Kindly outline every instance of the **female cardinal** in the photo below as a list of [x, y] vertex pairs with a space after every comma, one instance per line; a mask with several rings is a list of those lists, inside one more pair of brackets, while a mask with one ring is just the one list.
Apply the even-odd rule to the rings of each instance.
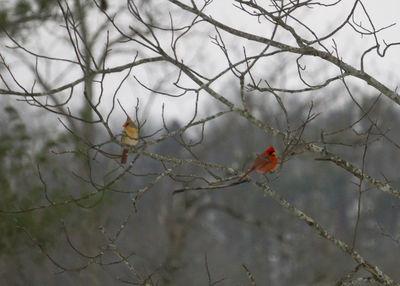
[[[135, 146], [137, 144], [138, 140], [138, 130], [135, 124], [128, 115], [126, 122], [123, 125], [124, 129], [122, 133], [121, 143], [125, 145], [131, 146]], [[125, 164], [127, 160], [128, 149], [124, 147], [121, 159], [121, 164]]]
[[252, 166], [239, 180], [240, 181], [241, 181], [249, 174], [255, 171], [259, 173], [264, 174], [268, 172], [273, 170], [278, 164], [279, 160], [273, 147], [274, 146], [270, 146], [269, 148], [262, 153], [258, 155], [257, 156]]

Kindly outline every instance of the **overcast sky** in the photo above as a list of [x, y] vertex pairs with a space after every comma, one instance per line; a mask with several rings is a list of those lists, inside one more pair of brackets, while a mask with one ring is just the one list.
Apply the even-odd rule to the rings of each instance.
[[[209, 24], [201, 27], [187, 37], [178, 47], [181, 56], [188, 64], [209, 75], [215, 75], [227, 66], [226, 60], [219, 48], [212, 44], [209, 36], [215, 36], [216, 32]], [[62, 38], [66, 36], [64, 28], [47, 22], [35, 33], [26, 38], [23, 44], [28, 48], [40, 54], [63, 58], [75, 59], [72, 49]], [[213, 1], [211, 6], [204, 12], [228, 25], [267, 37], [271, 34], [272, 25], [263, 20], [260, 25], [254, 17], [247, 16], [233, 5], [233, 1], [227, 0]], [[392, 88], [398, 85], [400, 58], [400, 46], [393, 46], [382, 59], [374, 51], [366, 57], [366, 71]], [[323, 35], [331, 30], [347, 16], [354, 1], [345, 1], [333, 9], [323, 7], [310, 10], [304, 15], [297, 15], [316, 31], [318, 35]], [[355, 34], [350, 27], [346, 26], [344, 30], [333, 37], [338, 45], [340, 54], [345, 61], [359, 68], [360, 64], [359, 60], [361, 52], [374, 44], [372, 37], [361, 37]], [[175, 80], [177, 73], [170, 73], [173, 69], [166, 67], [160, 68], [155, 64], [142, 68], [135, 68], [132, 73], [141, 81], [151, 87], [166, 91], [174, 91], [171, 82]], [[399, 22], [400, 4], [399, 0], [375, 1], [363, 1], [377, 29]], [[47, 81], [53, 88], [77, 79], [82, 76], [80, 70], [76, 68], [74, 73], [69, 72], [69, 64], [53, 61], [49, 64], [39, 61], [39, 68]], [[126, 108], [132, 111], [138, 96], [141, 100], [141, 111], [145, 109], [150, 93], [140, 86], [131, 75], [119, 92], [118, 97]], [[194, 101], [190, 100], [183, 104], [181, 99], [174, 99], [157, 96], [157, 99], [148, 111], [151, 110], [152, 117], [160, 121], [161, 104], [165, 103], [171, 119], [178, 112], [182, 118], [182, 110], [189, 110], [191, 115], [194, 108]], [[14, 67], [15, 74], [27, 88], [32, 86], [34, 75], [16, 56], [15, 51], [6, 49], [6, 61]], [[165, 5], [165, 1], [160, 1], [166, 6], [158, 6], [154, 13], [162, 12], [161, 18], [166, 26], [170, 25], [168, 11], [173, 16], [175, 25], [191, 20], [192, 16], [183, 15], [179, 9], [170, 5]], [[231, 37], [224, 35], [233, 58], [238, 59], [243, 57], [243, 46], [249, 53], [260, 51], [260, 45], [244, 41], [231, 41]], [[122, 78], [127, 72], [107, 76], [105, 88], [106, 92], [109, 96], [104, 100], [104, 111], [109, 110], [113, 94]], [[106, 66], [111, 67], [134, 60], [135, 53], [118, 53], [115, 48], [114, 55], [107, 60]], [[380, 33], [379, 41], [382, 45], [384, 39], [388, 43], [400, 41], [400, 28], [398, 24]], [[217, 90], [222, 93], [235, 93], [239, 87], [234, 85], [227, 88], [233, 77], [227, 76], [213, 86]], [[92, 30], [96, 30], [104, 21], [104, 17], [98, 11], [92, 11], [89, 19]], [[129, 29], [129, 16], [125, 10], [121, 14], [119, 21], [125, 30]], [[272, 63], [267, 71], [260, 65], [259, 72], [269, 78], [274, 76], [274, 67]], [[356, 21], [369, 27], [368, 19], [363, 15], [358, 7]], [[96, 48], [103, 48], [106, 34], [105, 29]], [[34, 63], [34, 58], [22, 52], [25, 58], [24, 62]], [[166, 33], [160, 37], [165, 40], [166, 48], [170, 39], [170, 34]], [[110, 2], [110, 13], [116, 10], [115, 2]], [[285, 35], [278, 33], [278, 40], [285, 42]], [[120, 111], [118, 107], [114, 118], [119, 122]], [[111, 38], [115, 35], [115, 31], [109, 27]], [[124, 6], [127, 1], [119, 1]]]

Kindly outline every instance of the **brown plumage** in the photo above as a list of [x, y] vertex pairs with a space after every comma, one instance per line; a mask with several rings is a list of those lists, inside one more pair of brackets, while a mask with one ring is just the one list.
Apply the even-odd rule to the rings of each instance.
[[[138, 130], [135, 124], [130, 118], [128, 115], [126, 122], [123, 125], [124, 129], [122, 133], [121, 143], [128, 146], [134, 146], [137, 144], [139, 136], [138, 134]], [[128, 148], [124, 148], [122, 154], [121, 159], [121, 163], [124, 164], [127, 162], [128, 150]]]

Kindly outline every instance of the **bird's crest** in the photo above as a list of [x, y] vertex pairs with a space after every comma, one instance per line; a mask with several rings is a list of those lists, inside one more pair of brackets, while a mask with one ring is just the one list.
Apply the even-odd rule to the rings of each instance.
[[132, 123], [132, 121], [129, 116], [127, 116], [127, 120], [126, 121], [123, 125], [123, 127], [127, 127], [128, 126], [131, 121]]
[[270, 155], [275, 155], [275, 150], [273, 146], [271, 145], [265, 152], [265, 154]]

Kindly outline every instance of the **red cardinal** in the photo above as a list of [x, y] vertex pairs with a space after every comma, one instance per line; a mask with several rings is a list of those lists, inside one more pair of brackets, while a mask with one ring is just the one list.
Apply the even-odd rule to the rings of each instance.
[[[137, 144], [139, 136], [138, 135], [138, 130], [135, 124], [130, 118], [128, 115], [126, 122], [123, 125], [124, 129], [122, 133], [121, 143], [128, 146], [134, 146]], [[121, 164], [125, 164], [127, 160], [128, 149], [124, 147], [123, 152], [121, 158]]]
[[262, 153], [258, 155], [257, 156], [252, 166], [239, 180], [240, 181], [241, 181], [249, 174], [255, 171], [258, 173], [265, 174], [268, 172], [273, 170], [278, 164], [279, 160], [273, 147], [274, 146], [270, 146], [269, 148]]

